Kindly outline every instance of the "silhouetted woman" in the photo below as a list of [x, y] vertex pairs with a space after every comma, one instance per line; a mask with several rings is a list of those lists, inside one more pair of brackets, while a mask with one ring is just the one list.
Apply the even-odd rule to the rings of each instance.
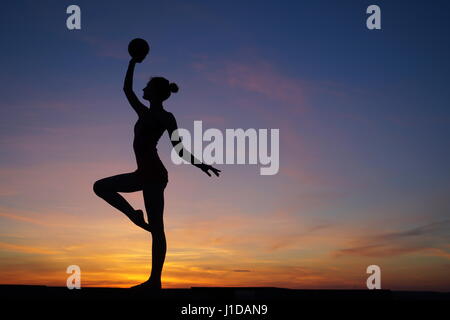
[[[130, 104], [136, 112], [139, 118], [134, 127], [134, 137], [133, 146], [137, 163], [137, 171], [113, 176], [96, 181], [93, 188], [97, 195], [122, 212], [134, 223], [152, 234], [152, 268], [150, 278], [145, 282], [135, 287], [161, 289], [161, 275], [166, 253], [166, 243], [163, 220], [164, 198], [164, 190], [168, 182], [168, 173], [158, 155], [156, 145], [163, 133], [167, 130], [173, 145], [182, 157], [210, 176], [210, 169], [217, 177], [221, 171], [211, 166], [201, 163], [182, 147], [181, 141], [177, 134], [177, 123], [174, 115], [164, 109], [163, 103], [171, 94], [178, 91], [178, 86], [162, 77], [152, 77], [143, 91], [143, 99], [150, 101], [150, 108], [141, 103], [133, 91], [132, 86], [134, 69], [137, 62], [141, 62], [146, 56], [139, 58], [132, 58], [129, 64], [124, 83], [124, 92]], [[148, 219], [148, 223], [145, 222], [142, 210], [135, 210], [118, 192], [134, 192], [143, 190], [143, 196]]]

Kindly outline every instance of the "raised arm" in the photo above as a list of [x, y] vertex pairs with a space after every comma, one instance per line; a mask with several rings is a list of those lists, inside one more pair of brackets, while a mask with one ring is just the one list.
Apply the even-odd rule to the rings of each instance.
[[221, 171], [215, 168], [210, 165], [202, 163], [199, 159], [195, 158], [188, 150], [184, 148], [181, 138], [178, 133], [178, 126], [175, 118], [173, 114], [169, 113], [169, 117], [167, 129], [173, 147], [180, 157], [197, 167], [210, 176], [209, 170], [211, 170], [217, 177]]
[[133, 79], [134, 69], [136, 64], [136, 60], [135, 59], [131, 59], [129, 63], [124, 82], [124, 86], [123, 89], [126, 96], [130, 104], [139, 116], [143, 115], [147, 108], [145, 105], [140, 102], [133, 90]]

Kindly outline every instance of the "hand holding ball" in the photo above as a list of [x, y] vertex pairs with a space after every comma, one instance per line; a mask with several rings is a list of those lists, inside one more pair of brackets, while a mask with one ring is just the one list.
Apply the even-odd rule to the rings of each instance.
[[149, 52], [150, 48], [149, 45], [146, 40], [140, 38], [136, 38], [131, 41], [130, 42], [128, 46], [128, 51], [130, 55], [135, 61], [139, 63], [143, 61]]

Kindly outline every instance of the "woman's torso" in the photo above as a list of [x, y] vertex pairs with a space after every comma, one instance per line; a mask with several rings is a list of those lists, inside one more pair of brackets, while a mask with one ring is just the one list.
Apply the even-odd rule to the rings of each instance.
[[160, 110], [154, 110], [148, 109], [144, 115], [140, 116], [134, 127], [134, 136], [133, 147], [138, 167], [137, 171], [142, 174], [147, 178], [167, 180], [167, 171], [158, 155], [156, 146], [160, 138], [166, 129], [166, 111], [162, 109]]

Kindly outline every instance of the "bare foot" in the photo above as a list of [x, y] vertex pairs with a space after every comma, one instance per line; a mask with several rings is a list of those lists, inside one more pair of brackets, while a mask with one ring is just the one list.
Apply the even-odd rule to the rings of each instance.
[[147, 231], [151, 232], [149, 224], [145, 222], [143, 210], [135, 210], [135, 212], [133, 216], [133, 218], [130, 218], [136, 225]]
[[135, 286], [132, 286], [131, 289], [141, 289], [156, 290], [160, 290], [161, 288], [161, 282], [151, 281], [152, 280], [148, 280], [144, 282]]

